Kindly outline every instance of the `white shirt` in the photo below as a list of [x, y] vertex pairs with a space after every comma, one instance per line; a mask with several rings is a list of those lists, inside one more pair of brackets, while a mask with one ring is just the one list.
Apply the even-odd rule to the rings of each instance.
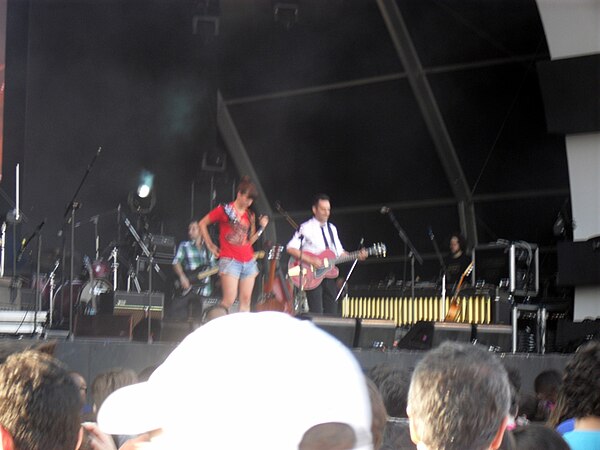
[[[332, 223], [322, 225], [318, 220], [314, 217], [300, 225], [300, 232], [304, 236], [303, 245], [303, 250], [317, 255], [326, 250], [323, 234], [324, 233], [329, 245], [329, 249], [339, 256], [345, 251], [340, 241], [336, 227]], [[299, 249], [301, 240], [297, 231], [287, 245], [288, 248], [292, 248]], [[330, 227], [334, 238], [334, 246], [331, 242], [331, 236], [327, 225]]]

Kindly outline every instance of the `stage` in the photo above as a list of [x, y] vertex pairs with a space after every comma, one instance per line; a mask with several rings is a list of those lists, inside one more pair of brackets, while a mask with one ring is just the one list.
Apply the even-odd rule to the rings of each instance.
[[[138, 372], [149, 366], [160, 364], [178, 344], [176, 343], [159, 342], [153, 343], [122, 341], [111, 339], [76, 339], [72, 341], [63, 339], [55, 340], [56, 344], [55, 356], [66, 364], [70, 370], [78, 371], [86, 378], [89, 386], [96, 375], [106, 370], [119, 367], [132, 369]], [[516, 368], [521, 374], [523, 392], [533, 392], [533, 380], [542, 371], [552, 369], [562, 371], [570, 355], [554, 353], [543, 355], [528, 353], [497, 353], [506, 366]], [[402, 369], [412, 369], [426, 351], [416, 350], [399, 350], [357, 349], [351, 350], [365, 372], [377, 364], [389, 364]], [[1, 345], [9, 345], [21, 348], [31, 345], [36, 345], [53, 340], [25, 339], [14, 339], [4, 338]], [[200, 386], [211, 381], [198, 379]], [[244, 345], [244, 337], [240, 336], [240, 345]], [[223, 358], [227, 358], [227, 351], [223, 348]], [[288, 351], [294, 352], [292, 342]]]

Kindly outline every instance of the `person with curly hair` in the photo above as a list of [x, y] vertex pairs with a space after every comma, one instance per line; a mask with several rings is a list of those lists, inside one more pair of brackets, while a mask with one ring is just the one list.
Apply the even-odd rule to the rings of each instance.
[[563, 382], [558, 395], [558, 405], [549, 421], [553, 425], [559, 423], [565, 419], [574, 418], [575, 422], [574, 430], [565, 433], [563, 437], [572, 450], [600, 450], [600, 341], [592, 341], [580, 348], [567, 365], [564, 373]]

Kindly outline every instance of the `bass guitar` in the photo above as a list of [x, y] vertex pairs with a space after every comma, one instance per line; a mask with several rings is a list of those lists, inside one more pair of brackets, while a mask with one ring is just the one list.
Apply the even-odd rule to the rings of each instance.
[[[202, 281], [218, 273], [219, 269], [218, 265], [216, 265], [211, 267], [203, 266], [192, 271], [186, 271], [186, 276], [191, 284], [187, 289], [183, 289], [178, 279], [175, 281], [176, 295], [180, 297], [184, 297], [194, 289], [203, 287], [204, 283], [199, 283]], [[259, 251], [254, 253], [254, 260], [263, 259], [265, 255], [265, 251]]]
[[465, 280], [469, 276], [472, 271], [474, 266], [472, 261], [467, 267], [461, 276], [458, 283], [454, 294], [451, 300], [450, 305], [448, 311], [444, 320], [453, 322], [457, 321], [460, 317], [462, 312], [461, 309], [461, 305], [459, 299], [459, 295]]
[[[338, 257], [335, 254], [331, 249], [327, 249], [318, 255], [308, 252], [303, 253], [307, 255], [318, 258], [321, 262], [321, 267], [316, 267], [304, 262], [299, 262], [296, 258], [290, 257], [288, 265], [288, 274], [293, 283], [296, 287], [300, 288], [300, 278], [302, 278], [302, 288], [305, 290], [312, 290], [319, 286], [324, 278], [336, 278], [339, 274], [339, 270], [336, 265], [351, 261], [357, 259], [360, 251], [351, 252]], [[366, 249], [368, 256], [377, 256], [385, 257], [387, 250], [385, 244], [381, 243], [377, 243]], [[300, 277], [300, 271], [302, 271], [302, 277]]]

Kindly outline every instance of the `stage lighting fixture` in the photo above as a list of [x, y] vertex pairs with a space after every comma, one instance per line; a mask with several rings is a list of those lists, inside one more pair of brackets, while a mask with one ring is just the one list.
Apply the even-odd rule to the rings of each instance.
[[153, 174], [147, 171], [142, 171], [139, 182], [137, 191], [137, 195], [141, 198], [146, 198], [151, 192], [153, 184], [154, 176]]
[[153, 186], [154, 178], [154, 174], [147, 171], [142, 171], [139, 180], [137, 190], [131, 191], [128, 197], [128, 203], [132, 211], [141, 214], [147, 214], [154, 208], [155, 202], [155, 198]]

